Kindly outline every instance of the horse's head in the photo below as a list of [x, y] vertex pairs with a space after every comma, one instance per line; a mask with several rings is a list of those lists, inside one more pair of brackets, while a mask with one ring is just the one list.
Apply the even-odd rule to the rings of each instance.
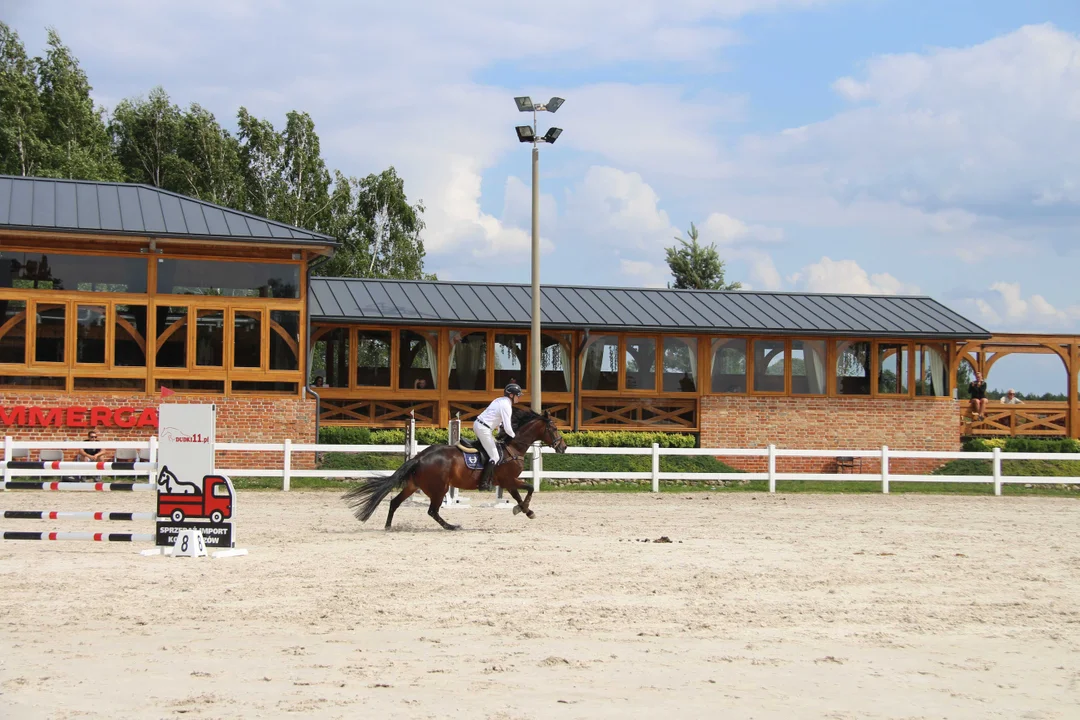
[[542, 441], [554, 449], [558, 454], [566, 453], [567, 445], [550, 414], [546, 409], [543, 413], [544, 430], [542, 437]]
[[528, 410], [515, 408], [512, 417], [512, 422], [516, 435], [522, 438], [522, 442], [530, 444], [537, 440], [553, 448], [559, 453], [565, 453], [567, 446], [548, 411], [538, 414]]

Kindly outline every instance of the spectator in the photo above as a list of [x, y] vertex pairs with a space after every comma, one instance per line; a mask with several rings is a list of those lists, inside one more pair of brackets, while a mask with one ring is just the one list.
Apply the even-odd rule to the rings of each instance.
[[1015, 390], [1010, 388], [1005, 395], [1000, 401], [1004, 404], [1023, 404], [1023, 402], [1016, 394]]
[[[96, 462], [104, 462], [106, 453], [104, 449], [94, 446], [84, 446], [83, 450], [76, 452], [75, 461]], [[98, 441], [99, 437], [96, 430], [90, 429], [87, 435], [86, 441]], [[80, 476], [74, 479], [78, 481], [86, 481], [85, 477]]]
[[419, 378], [414, 381], [414, 386], [413, 384], [414, 389], [422, 390], [427, 388], [427, 380], [423, 378]]
[[970, 397], [970, 407], [972, 414], [980, 420], [984, 419], [987, 402], [986, 394], [987, 390], [987, 385], [980, 372], [975, 372], [974, 379], [968, 386]]
[[320, 375], [315, 377], [313, 385], [315, 387], [324, 387], [324, 377]]

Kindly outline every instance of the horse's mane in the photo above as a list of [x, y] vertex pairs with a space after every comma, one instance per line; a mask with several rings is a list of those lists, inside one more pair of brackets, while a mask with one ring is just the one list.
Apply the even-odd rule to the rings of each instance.
[[523, 426], [536, 419], [544, 420], [543, 416], [528, 409], [516, 407], [512, 409], [511, 424], [515, 433]]

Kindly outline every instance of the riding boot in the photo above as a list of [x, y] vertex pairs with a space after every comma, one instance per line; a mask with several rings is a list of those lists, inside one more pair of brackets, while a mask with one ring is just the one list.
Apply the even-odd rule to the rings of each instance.
[[489, 491], [493, 489], [492, 481], [496, 466], [496, 461], [490, 459], [486, 464], [481, 474], [477, 489], [480, 491]]

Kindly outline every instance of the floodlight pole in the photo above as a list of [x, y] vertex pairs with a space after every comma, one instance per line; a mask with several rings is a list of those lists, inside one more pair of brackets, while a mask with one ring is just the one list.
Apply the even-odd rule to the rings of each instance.
[[531, 374], [530, 385], [532, 410], [538, 413], [542, 412], [541, 399], [541, 343], [540, 320], [540, 288], [539, 209], [539, 153], [537, 144], [534, 140], [532, 151], [532, 216], [531, 221], [532, 243], [531, 297], [532, 301], [531, 314]]

